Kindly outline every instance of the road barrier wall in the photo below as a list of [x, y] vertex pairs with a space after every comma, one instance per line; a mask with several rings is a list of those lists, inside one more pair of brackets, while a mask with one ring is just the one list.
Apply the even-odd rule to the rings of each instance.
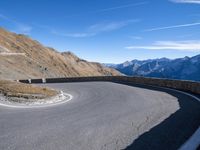
[[[184, 91], [193, 93], [198, 94], [200, 94], [200, 82], [187, 81], [183, 80], [175, 80], [165, 79], [155, 78], [137, 77], [119, 76], [97, 76], [95, 77], [75, 77], [61, 78], [57, 78], [35, 79], [31, 79], [31, 83], [45, 83], [44, 81], [46, 81], [46, 83], [57, 83], [72, 82], [77, 82], [96, 81], [105, 81], [129, 83], [140, 84], [151, 85], [155, 86], [166, 87]], [[30, 83], [30, 79], [26, 80], [18, 80], [21, 82], [26, 83]]]

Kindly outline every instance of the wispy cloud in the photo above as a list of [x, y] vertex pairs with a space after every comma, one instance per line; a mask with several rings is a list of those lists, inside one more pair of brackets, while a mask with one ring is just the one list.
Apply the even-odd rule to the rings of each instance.
[[115, 22], [104, 23], [100, 23], [92, 25], [87, 29], [89, 33], [90, 32], [98, 33], [103, 32], [107, 32], [115, 30], [120, 29], [132, 23], [135, 23], [141, 21], [137, 19], [133, 19], [135, 20], [130, 20]]
[[120, 9], [124, 9], [127, 8], [140, 6], [148, 4], [148, 2], [146, 1], [142, 1], [144, 2], [140, 2], [136, 3], [136, 2], [123, 5], [112, 7], [104, 8], [96, 10], [87, 11], [83, 12], [85, 13], [73, 14], [69, 16], [66, 16], [66, 18], [73, 17], [82, 16], [86, 14], [90, 14], [101, 13], [105, 12], [116, 11]]
[[7, 17], [2, 14], [0, 14], [0, 19], [7, 19]]
[[102, 9], [100, 9], [92, 12], [104, 12], [111, 11], [115, 10], [120, 9], [131, 7], [144, 5], [148, 3], [149, 2], [143, 1], [145, 2], [133, 3], [125, 5], [124, 5], [113, 7]]
[[140, 36], [139, 36], [130, 36], [131, 39], [136, 40], [140, 40], [144, 38]]
[[31, 30], [32, 32], [32, 27], [28, 25], [17, 21], [6, 16], [2, 14], [0, 14], [0, 20], [3, 20], [9, 23], [10, 25], [11, 23], [12, 29], [10, 29], [14, 32], [24, 34], [30, 34]]
[[53, 30], [52, 27], [48, 26], [49, 25], [44, 25], [36, 23], [33, 23], [33, 25], [34, 27], [46, 30], [50, 30], [48, 31]]
[[129, 46], [124, 48], [129, 49], [141, 49], [158, 50], [172, 50], [187, 51], [196, 52], [200, 52], [200, 41], [196, 40], [189, 40], [187, 41], [157, 41], [150, 45], [146, 46]]
[[188, 16], [193, 17], [200, 17], [200, 13], [195, 13], [197, 14], [191, 14]]
[[94, 36], [101, 33], [115, 31], [113, 30], [118, 30], [133, 23], [139, 22], [141, 20], [137, 20], [137, 19], [135, 20], [129, 20], [116, 22], [100, 23], [94, 24], [88, 27], [85, 31], [81, 32], [70, 33], [66, 32], [59, 32], [54, 29], [50, 31], [52, 32], [50, 33], [57, 35], [66, 37], [81, 38]]
[[170, 0], [171, 2], [180, 3], [189, 3], [196, 4], [200, 4], [200, 0]]
[[55, 35], [66, 37], [79, 38], [90, 37], [96, 35], [93, 33], [66, 33], [60, 32], [53, 30], [50, 32]]
[[28, 25], [20, 23], [21, 24], [17, 24], [16, 32], [24, 34], [30, 34], [32, 30], [32, 27]]
[[185, 27], [198, 26], [200, 25], [200, 22], [196, 22], [194, 23], [182, 24], [169, 26], [161, 27], [154, 28], [143, 30], [146, 32], [155, 31], [169, 29], [180, 28]]

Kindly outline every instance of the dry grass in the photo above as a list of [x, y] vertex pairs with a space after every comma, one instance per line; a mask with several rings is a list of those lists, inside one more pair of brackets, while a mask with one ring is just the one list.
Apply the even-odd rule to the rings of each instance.
[[27, 84], [15, 82], [16, 81], [4, 80], [0, 80], [0, 93], [4, 94], [6, 96], [11, 97], [15, 97], [30, 98], [39, 98], [39, 99], [43, 98], [47, 98], [53, 96], [55, 96], [58, 92], [54, 90], [45, 87], [41, 87]]

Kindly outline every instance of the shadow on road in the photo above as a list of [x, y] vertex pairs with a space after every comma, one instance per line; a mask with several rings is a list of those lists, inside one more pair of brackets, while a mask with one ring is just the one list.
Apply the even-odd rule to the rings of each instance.
[[180, 109], [173, 114], [158, 125], [154, 127], [149, 131], [145, 133], [140, 136], [130, 145], [125, 149], [128, 150], [175, 150], [179, 148], [196, 130], [199, 127], [200, 123], [200, 103], [192, 98], [183, 94], [172, 91], [159, 88], [142, 85], [131, 84], [123, 83], [119, 83], [121, 84], [125, 84], [130, 86], [139, 87], [147, 89], [160, 91], [165, 92], [175, 97], [177, 97], [180, 107]]

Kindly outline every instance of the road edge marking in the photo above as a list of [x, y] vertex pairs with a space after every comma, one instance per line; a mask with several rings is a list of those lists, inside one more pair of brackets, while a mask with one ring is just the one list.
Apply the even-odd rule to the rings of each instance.
[[74, 97], [70, 94], [66, 93], [62, 93], [62, 94], [67, 96], [70, 97], [66, 100], [65, 101], [66, 98], [63, 100], [56, 102], [52, 103], [40, 104], [33, 105], [35, 104], [31, 105], [22, 105], [8, 104], [0, 103], [0, 106], [14, 108], [37, 108], [48, 107], [58, 105], [63, 104], [72, 100], [73, 98]]

